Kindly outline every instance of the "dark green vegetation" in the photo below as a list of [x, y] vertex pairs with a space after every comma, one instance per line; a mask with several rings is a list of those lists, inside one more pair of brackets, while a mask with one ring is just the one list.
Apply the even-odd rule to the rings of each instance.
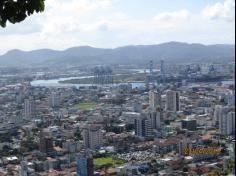
[[26, 152], [30, 152], [34, 150], [37, 150], [38, 148], [38, 146], [37, 141], [36, 143], [33, 137], [29, 137], [31, 138], [27, 138], [27, 139], [22, 141], [21, 144], [21, 151], [22, 153]]
[[46, 0], [16, 0], [18, 1], [10, 0], [1, 0], [0, 3], [0, 26], [5, 27], [7, 22], [8, 21], [14, 24], [22, 21], [26, 19], [25, 18], [31, 15], [36, 12], [40, 12], [44, 11], [45, 6], [44, 1]]
[[218, 169], [215, 170], [214, 173], [215, 176], [230, 175], [232, 175], [233, 171], [235, 168], [235, 164], [233, 160], [228, 160], [226, 163], [226, 167], [225, 167]]

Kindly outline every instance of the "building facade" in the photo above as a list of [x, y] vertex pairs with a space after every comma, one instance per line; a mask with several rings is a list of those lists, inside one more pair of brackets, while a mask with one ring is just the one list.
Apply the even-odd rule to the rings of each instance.
[[86, 149], [90, 149], [94, 150], [98, 149], [102, 146], [103, 140], [101, 128], [100, 126], [93, 125], [89, 125], [85, 127], [84, 127], [82, 132], [84, 145]]
[[180, 111], [180, 96], [179, 92], [173, 91], [167, 91], [166, 96], [166, 110], [169, 111], [175, 112]]
[[93, 176], [94, 174], [94, 170], [93, 159], [92, 155], [87, 152], [82, 152], [84, 153], [80, 153], [77, 157], [77, 176]]
[[149, 104], [151, 109], [156, 109], [154, 108], [160, 107], [161, 109], [162, 104], [161, 93], [153, 90], [152, 89], [149, 93]]
[[150, 117], [149, 118], [147, 113], [141, 113], [139, 117], [134, 120], [135, 131], [135, 135], [139, 136], [140, 137], [152, 137], [153, 135], [152, 121]]
[[35, 101], [31, 96], [29, 99], [25, 99], [24, 104], [24, 118], [30, 120], [30, 119], [35, 118], [36, 112], [36, 108]]

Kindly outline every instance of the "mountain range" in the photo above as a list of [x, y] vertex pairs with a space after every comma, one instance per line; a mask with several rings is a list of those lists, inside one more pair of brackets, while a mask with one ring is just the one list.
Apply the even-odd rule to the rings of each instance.
[[60, 51], [48, 49], [43, 49], [31, 51], [12, 50], [3, 55], [0, 56], [0, 66], [7, 67], [45, 67], [56, 66], [75, 65], [82, 66], [80, 65], [103, 64], [143, 64], [149, 62], [149, 60], [153, 60], [155, 62], [162, 60], [169, 62], [181, 63], [184, 62], [205, 62], [219, 60], [231, 60], [235, 59], [235, 45], [226, 45], [220, 44], [214, 45], [192, 44], [176, 42], [169, 42], [156, 45], [141, 45], [120, 47], [113, 49], [109, 49], [95, 48], [88, 46], [83, 46], [70, 48], [63, 51]]

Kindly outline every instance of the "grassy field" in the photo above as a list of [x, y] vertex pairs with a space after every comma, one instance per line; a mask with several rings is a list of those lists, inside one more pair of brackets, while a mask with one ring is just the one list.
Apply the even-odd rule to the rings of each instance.
[[126, 163], [126, 161], [120, 159], [116, 159], [112, 157], [106, 157], [102, 158], [98, 158], [94, 159], [94, 164], [96, 168], [100, 168], [108, 166], [106, 167], [113, 167], [120, 166]]
[[80, 110], [87, 110], [94, 109], [96, 107], [96, 103], [91, 102], [87, 102], [85, 103], [80, 103], [75, 105], [74, 107], [79, 109]]

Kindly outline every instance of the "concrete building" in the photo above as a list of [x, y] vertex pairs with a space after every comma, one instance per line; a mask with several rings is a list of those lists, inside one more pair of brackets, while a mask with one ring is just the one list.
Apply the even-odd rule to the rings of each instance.
[[61, 99], [59, 94], [55, 92], [52, 92], [49, 98], [49, 106], [54, 108], [59, 106], [60, 105], [60, 101]]
[[220, 113], [219, 124], [219, 132], [224, 135], [230, 135], [235, 133], [235, 112], [227, 112], [226, 110], [222, 110], [221, 115]]
[[185, 129], [191, 131], [196, 131], [197, 129], [197, 120], [195, 119], [185, 119], [181, 121], [182, 125], [182, 129]]
[[[232, 134], [235, 134], [235, 112], [229, 112], [227, 115], [227, 116], [232, 122]], [[230, 126], [231, 126], [231, 125], [230, 124]]]
[[40, 151], [45, 153], [50, 152], [53, 150], [53, 140], [49, 131], [45, 129], [46, 130], [41, 131], [40, 134], [40, 140], [39, 147]]
[[186, 153], [188, 153], [188, 149], [192, 148], [191, 147], [191, 140], [188, 138], [184, 139], [179, 142], [179, 154], [183, 156], [189, 155]]
[[101, 127], [97, 125], [88, 125], [84, 127], [82, 132], [84, 145], [86, 149], [91, 149], [93, 150], [98, 149], [102, 146], [103, 140], [102, 134]]
[[159, 130], [161, 127], [161, 119], [162, 113], [160, 108], [157, 108], [156, 111], [150, 111], [148, 114], [148, 115], [151, 120], [151, 125], [153, 129]]
[[135, 131], [135, 135], [139, 136], [140, 137], [152, 137], [153, 135], [152, 121], [150, 117], [149, 118], [147, 113], [141, 113], [139, 117], [134, 120]]
[[227, 93], [225, 97], [225, 100], [228, 106], [235, 106], [235, 91], [231, 91]]
[[63, 144], [63, 149], [66, 149], [68, 152], [73, 153], [78, 152], [80, 149], [80, 145], [79, 141], [71, 140], [73, 139], [70, 139], [66, 140]]
[[30, 99], [25, 99], [24, 104], [24, 118], [29, 120], [35, 117], [36, 113], [35, 101], [34, 101], [33, 97], [28, 98]]
[[216, 124], [218, 124], [220, 116], [222, 110], [222, 106], [220, 105], [216, 105], [214, 109], [214, 120]]
[[153, 90], [152, 89], [149, 93], [149, 104], [151, 109], [156, 109], [154, 108], [160, 107], [161, 109], [162, 104], [161, 93]]
[[136, 100], [135, 100], [133, 104], [133, 111], [137, 113], [141, 113], [142, 111], [142, 103]]
[[179, 92], [173, 91], [167, 91], [166, 96], [166, 110], [169, 111], [175, 112], [180, 111], [180, 97]]
[[28, 176], [28, 169], [27, 162], [25, 161], [21, 161], [20, 175], [21, 176]]

